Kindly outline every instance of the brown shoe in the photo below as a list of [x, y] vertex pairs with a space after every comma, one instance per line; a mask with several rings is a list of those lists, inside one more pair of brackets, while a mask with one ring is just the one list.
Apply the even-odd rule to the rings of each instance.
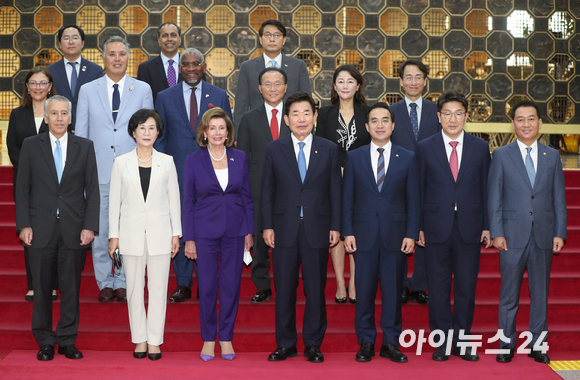
[[98, 298], [98, 302], [113, 302], [114, 300], [113, 289], [111, 288], [103, 288], [100, 292]]
[[126, 291], [127, 290], [123, 288], [119, 288], [119, 289], [114, 290], [113, 294], [115, 298], [116, 298], [118, 302], [127, 302]]
[[172, 303], [179, 303], [183, 302], [187, 299], [191, 299], [191, 289], [188, 287], [181, 286], [177, 286], [177, 287], [174, 292], [169, 298], [169, 302]]

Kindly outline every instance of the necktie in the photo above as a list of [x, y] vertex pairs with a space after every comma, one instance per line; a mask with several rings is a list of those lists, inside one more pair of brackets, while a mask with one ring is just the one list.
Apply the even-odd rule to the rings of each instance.
[[62, 152], [60, 142], [59, 140], [56, 140], [56, 147], [54, 153], [54, 158], [57, 175], [59, 183], [60, 183], [62, 176], [63, 171], [62, 162]]
[[458, 142], [456, 141], [452, 141], [448, 143], [452, 146], [452, 151], [449, 160], [449, 164], [455, 181], [457, 181], [458, 171], [458, 158], [456, 148], [458, 144]]
[[72, 94], [74, 98], [77, 82], [77, 75], [76, 66], [77, 62], [68, 62], [68, 64], [72, 66], [71, 81], [70, 85]]
[[169, 62], [167, 73], [167, 78], [169, 87], [170, 87], [176, 84], [176, 74], [175, 70], [173, 66], [174, 60], [171, 59], [167, 61]]
[[195, 93], [197, 87], [193, 87], [192, 90], [190, 98], [190, 123], [192, 130], [194, 133], [194, 139], [195, 137], [195, 133], [198, 120], [198, 116], [197, 101]]
[[119, 84], [114, 84], [113, 87], [114, 88], [112, 100], [112, 115], [114, 122], [116, 122], [118, 110], [119, 110], [120, 100], [120, 94], [118, 88]]
[[272, 60], [269, 61], [271, 65], [272, 68], [276, 68], [276, 61], [272, 59]]
[[[303, 183], [306, 175], [307, 168], [306, 167], [306, 162], [305, 155], [303, 149], [306, 143], [302, 142], [297, 143], [299, 144], [300, 150], [298, 156], [298, 164], [300, 175], [302, 181]], [[301, 219], [303, 216], [303, 206], [301, 206], [300, 215]]]
[[525, 165], [526, 169], [532, 188], [534, 187], [535, 179], [536, 175], [534, 167], [534, 164], [532, 159], [530, 153], [532, 149], [531, 147], [526, 147], [527, 153], [526, 157], [525, 158]]
[[274, 109], [272, 111], [272, 116], [270, 128], [271, 128], [271, 132], [273, 140], [277, 140], [279, 136], [278, 127], [278, 121], [276, 116], [278, 112], [278, 110]]
[[416, 111], [417, 104], [415, 103], [411, 103], [410, 105], [411, 109], [410, 114], [410, 118], [413, 131], [416, 140], [418, 137], [418, 120], [417, 109]]
[[384, 152], [384, 148], [378, 148], [377, 151], [379, 152], [379, 156], [377, 166], [377, 182], [378, 190], [381, 191], [385, 176], [385, 168], [383, 152]]

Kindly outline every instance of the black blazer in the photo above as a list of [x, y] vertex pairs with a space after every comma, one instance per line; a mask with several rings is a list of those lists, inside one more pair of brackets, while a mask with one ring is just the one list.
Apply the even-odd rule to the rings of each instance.
[[[260, 190], [266, 145], [273, 141], [266, 111], [265, 104], [244, 114], [240, 123], [237, 139], [237, 148], [245, 152], [247, 156], [249, 169], [252, 193], [252, 197], [257, 200], [260, 196]], [[281, 122], [279, 134], [279, 138], [289, 135], [290, 131], [284, 120], [283, 114], [281, 116]]]
[[[170, 87], [169, 86], [166, 74], [161, 56], [158, 56], [141, 63], [138, 67], [137, 79], [145, 82], [150, 85], [153, 97], [154, 105], [158, 93]], [[183, 78], [177, 69], [176, 73], [177, 75], [177, 83], [181, 82]]]
[[[336, 143], [339, 136], [337, 132], [338, 126], [339, 105], [337, 104], [332, 106], [322, 107], [318, 112], [316, 131], [315, 130], [316, 135], [324, 138]], [[354, 113], [355, 123], [357, 130], [355, 142], [350, 146], [349, 151], [354, 150], [371, 142], [371, 138], [365, 126], [366, 118], [367, 106], [354, 102]], [[339, 145], [339, 157], [341, 167], [344, 167], [348, 151]]]

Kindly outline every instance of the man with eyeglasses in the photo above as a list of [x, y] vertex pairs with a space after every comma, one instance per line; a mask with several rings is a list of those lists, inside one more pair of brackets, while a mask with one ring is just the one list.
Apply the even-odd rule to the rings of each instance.
[[[183, 175], [186, 157], [199, 149], [196, 139], [197, 127], [204, 113], [210, 108], [221, 107], [231, 119], [231, 109], [227, 93], [222, 89], [208, 83], [203, 80], [206, 69], [206, 65], [203, 54], [198, 50], [191, 47], [182, 52], [180, 58], [179, 71], [183, 81], [179, 84], [160, 92], [155, 103], [155, 109], [162, 118], [164, 126], [164, 134], [155, 141], [155, 149], [161, 152], [173, 156], [178, 176], [181, 201], [183, 205]], [[187, 258], [184, 253], [184, 241], [180, 245], [180, 250], [173, 260], [173, 266], [178, 286], [168, 300], [172, 303], [179, 303], [191, 298], [192, 277], [194, 268], [194, 261]]]
[[54, 88], [57, 94], [65, 96], [72, 104], [72, 117], [69, 129], [70, 132], [74, 133], [76, 120], [75, 118], [79, 92], [81, 86], [103, 76], [103, 68], [96, 64], [87, 60], [81, 56], [81, 52], [84, 46], [85, 36], [84, 32], [78, 25], [68, 25], [60, 28], [57, 33], [58, 44], [63, 58], [46, 68], [51, 72], [53, 78]]
[[259, 28], [259, 39], [263, 49], [263, 54], [253, 59], [243, 62], [240, 67], [235, 97], [234, 114], [234, 124], [237, 142], [239, 126], [243, 116], [247, 111], [255, 109], [263, 104], [262, 98], [259, 89], [260, 84], [258, 76], [265, 68], [276, 67], [286, 72], [288, 86], [284, 101], [293, 93], [303, 91], [311, 95], [312, 91], [306, 64], [301, 60], [285, 55], [282, 50], [287, 38], [287, 31], [284, 25], [278, 20], [266, 20]]
[[250, 301], [253, 303], [261, 303], [272, 298], [269, 250], [262, 237], [260, 203], [260, 188], [266, 145], [268, 143], [290, 134], [290, 130], [284, 121], [283, 102], [287, 87], [287, 73], [279, 68], [265, 68], [259, 75], [259, 90], [263, 98], [262, 105], [244, 114], [239, 126], [238, 148], [246, 153], [248, 160], [252, 194], [254, 200], [255, 222], [255, 229], [252, 268], [252, 280], [257, 289], [257, 291]]
[[[475, 294], [479, 268], [481, 243], [487, 248], [491, 246], [487, 208], [487, 177], [491, 159], [488, 143], [462, 130], [468, 118], [467, 109], [468, 103], [464, 95], [456, 92], [447, 92], [438, 99], [438, 115], [443, 131], [419, 142], [415, 154], [417, 162], [421, 200], [421, 211], [419, 244], [424, 245], [429, 293], [429, 324], [432, 331], [441, 330], [440, 345], [431, 356], [434, 361], [447, 361], [451, 353], [467, 361], [479, 361], [476, 350], [469, 345], [475, 305]], [[454, 291], [453, 311], [451, 305], [451, 292], [452, 280]]]

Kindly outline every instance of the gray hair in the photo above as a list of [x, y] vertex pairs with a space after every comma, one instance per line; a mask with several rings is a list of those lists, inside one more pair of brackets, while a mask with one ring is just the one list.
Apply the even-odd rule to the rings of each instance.
[[123, 37], [119, 36], [111, 36], [105, 40], [104, 45], [103, 43], [102, 57], [105, 58], [107, 46], [111, 43], [118, 42], [124, 44], [126, 48], [127, 55], [131, 54], [130, 53], [130, 46], [128, 42]]
[[198, 49], [192, 48], [187, 48], [181, 53], [180, 58], [180, 65], [182, 64], [183, 58], [186, 55], [190, 55], [188, 54], [194, 55], [200, 58], [202, 64], [205, 63], [204, 56]]
[[69, 114], [71, 114], [72, 106], [71, 102], [65, 97], [61, 95], [55, 95], [51, 97], [50, 97], [45, 101], [44, 106], [44, 113], [47, 117], [48, 115], [48, 106], [51, 102], [58, 101], [62, 101], [67, 102]]

